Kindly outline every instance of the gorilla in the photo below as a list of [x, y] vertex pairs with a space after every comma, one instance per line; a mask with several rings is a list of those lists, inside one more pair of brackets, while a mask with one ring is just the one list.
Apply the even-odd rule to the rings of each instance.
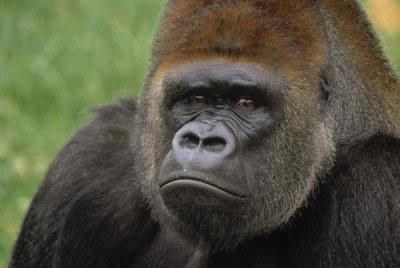
[[79, 131], [58, 155], [32, 203], [15, 246], [10, 267], [243, 267], [400, 267], [400, 82], [386, 58], [367, 18], [356, 0], [169, 0], [153, 46], [152, 63], [139, 101], [128, 99], [97, 109], [95, 119]]

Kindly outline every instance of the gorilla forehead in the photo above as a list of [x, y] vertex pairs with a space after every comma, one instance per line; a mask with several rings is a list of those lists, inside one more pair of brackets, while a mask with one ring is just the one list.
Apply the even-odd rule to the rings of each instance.
[[251, 89], [256, 88], [267, 91], [271, 91], [286, 84], [287, 80], [282, 76], [270, 73], [267, 69], [260, 65], [244, 62], [232, 62], [221, 59], [215, 60], [201, 60], [178, 65], [169, 69], [165, 74], [163, 83], [165, 91], [181, 91], [187, 88], [206, 88], [217, 87], [220, 92], [242, 88]]
[[[176, 68], [169, 72], [166, 78], [167, 82], [169, 80], [173, 81], [182, 80], [182, 78], [193, 83], [201, 83], [206, 80], [219, 80], [219, 78], [223, 76], [225, 81], [229, 82], [231, 84], [235, 84], [238, 79], [241, 85], [245, 84], [251, 87], [259, 86], [256, 82], [267, 83], [266, 74], [265, 70], [253, 64], [243, 63], [233, 63], [227, 66], [226, 62], [221, 60], [217, 61], [214, 60], [210, 62], [200, 61], [192, 62]], [[190, 72], [185, 72], [186, 68], [190, 68]], [[186, 77], [181, 77], [183, 73]]]

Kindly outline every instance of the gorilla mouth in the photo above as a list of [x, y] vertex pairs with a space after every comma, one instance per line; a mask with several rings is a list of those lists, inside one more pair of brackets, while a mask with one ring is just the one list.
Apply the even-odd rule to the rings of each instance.
[[174, 177], [169, 179], [165, 181], [159, 185], [161, 191], [175, 190], [177, 194], [180, 191], [187, 191], [189, 190], [194, 191], [198, 191], [206, 193], [206, 195], [211, 195], [211, 197], [232, 201], [244, 200], [248, 196], [227, 189], [209, 181], [209, 179], [204, 179], [196, 177], [191, 177], [186, 176], [182, 177]]

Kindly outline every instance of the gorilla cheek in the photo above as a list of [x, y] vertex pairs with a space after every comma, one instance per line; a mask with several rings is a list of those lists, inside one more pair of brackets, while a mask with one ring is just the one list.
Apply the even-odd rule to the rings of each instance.
[[[315, 153], [311, 153], [309, 149], [319, 146], [319, 144], [314, 144], [313, 137], [322, 135], [315, 126], [315, 118], [309, 117], [304, 124], [308, 124], [309, 128], [293, 128], [299, 123], [291, 122], [291, 118], [290, 113], [286, 113], [286, 119], [278, 125], [270, 136], [266, 137], [250, 150], [245, 153], [243, 157], [252, 161], [246, 161], [246, 174], [251, 174], [248, 178], [249, 189], [251, 189], [252, 197], [247, 208], [248, 219], [246, 228], [254, 233], [264, 232], [268, 232], [285, 223], [295, 212], [301, 206], [312, 191], [317, 180], [315, 172], [314, 163], [321, 162], [320, 156]], [[301, 112], [297, 110], [297, 115]], [[263, 148], [262, 152], [259, 148]]]

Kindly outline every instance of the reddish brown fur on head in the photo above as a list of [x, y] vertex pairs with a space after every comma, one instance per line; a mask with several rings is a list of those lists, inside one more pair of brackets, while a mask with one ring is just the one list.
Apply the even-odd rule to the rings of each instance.
[[169, 63], [176, 64], [195, 60], [211, 58], [222, 58], [232, 61], [239, 61], [252, 62], [265, 65], [272, 69], [279, 69], [288, 73], [297, 72], [306, 69], [308, 74], [318, 75], [319, 71], [325, 62], [325, 51], [326, 47], [322, 23], [316, 8], [315, 1], [249, 0], [234, 1], [218, 0], [209, 1], [203, 0], [192, 1], [182, 0], [174, 0], [169, 3], [168, 10], [161, 23], [162, 28], [156, 40], [154, 52], [157, 63]]

